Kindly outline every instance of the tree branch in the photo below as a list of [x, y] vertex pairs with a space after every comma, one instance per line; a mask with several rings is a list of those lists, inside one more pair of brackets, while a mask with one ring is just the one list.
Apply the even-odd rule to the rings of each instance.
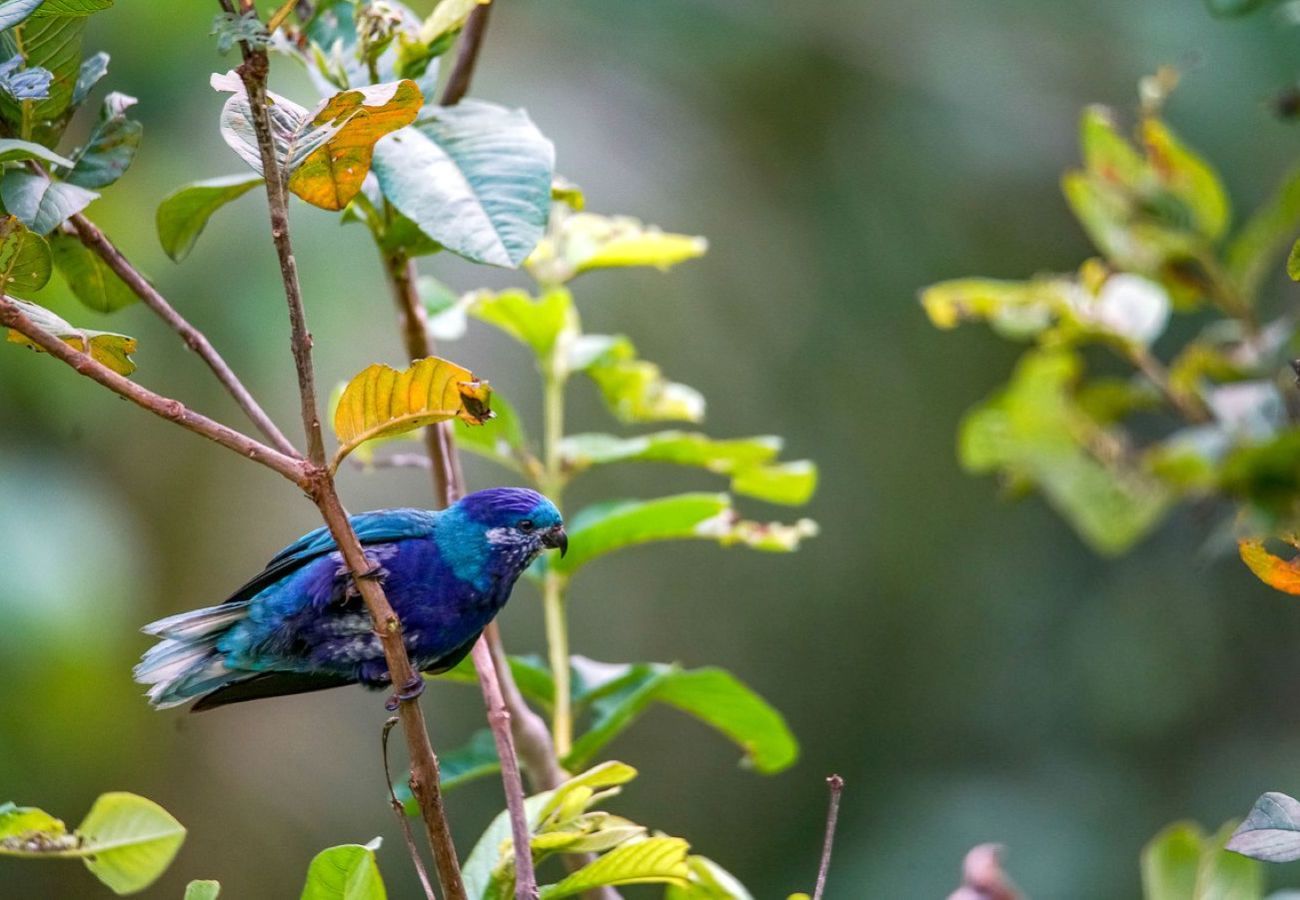
[[244, 412], [276, 449], [287, 455], [297, 456], [298, 452], [249, 392], [204, 335], [175, 310], [161, 294], [130, 262], [103, 232], [81, 213], [70, 217], [69, 224], [82, 243], [90, 249], [154, 312], [183, 339], [184, 343], [204, 361]]
[[445, 87], [441, 102], [445, 107], [457, 104], [468, 92], [483, 40], [491, 8], [491, 3], [477, 5], [469, 16], [461, 35], [456, 63]]
[[180, 401], [157, 394], [104, 366], [87, 353], [79, 351], [53, 335], [41, 329], [6, 297], [0, 297], [0, 324], [25, 336], [52, 356], [67, 364], [75, 370], [141, 407], [261, 464], [279, 473], [304, 489], [308, 488], [309, 480], [304, 461], [295, 454], [290, 456], [187, 408]]
[[381, 751], [385, 780], [390, 796], [390, 804], [397, 819], [414, 866], [427, 900], [437, 900], [415, 842], [410, 823], [403, 804], [396, 796], [393, 786], [387, 751], [388, 739], [392, 728], [400, 724], [400, 718], [395, 716], [387, 719], [382, 728], [381, 737]]
[[[278, 254], [293, 336], [292, 345], [312, 473], [311, 495], [321, 513], [347, 565], [376, 626], [394, 688], [405, 690], [421, 678], [411, 665], [402, 636], [400, 623], [377, 580], [370, 575], [372, 568], [350, 524], [325, 463], [324, 444], [316, 398], [310, 336], [307, 326], [289, 230], [287, 199], [282, 171], [275, 154], [267, 105], [266, 82], [270, 65], [265, 51], [251, 49], [246, 42], [240, 43], [244, 61], [238, 70], [247, 92], [266, 184], [272, 236]], [[402, 700], [398, 707], [410, 760], [410, 787], [418, 802], [446, 900], [467, 900], [442, 800], [438, 764], [431, 745], [423, 713], [417, 698]]]
[[840, 775], [833, 774], [827, 778], [830, 796], [823, 846], [815, 888], [812, 900], [822, 900], [828, 874], [844, 781]]

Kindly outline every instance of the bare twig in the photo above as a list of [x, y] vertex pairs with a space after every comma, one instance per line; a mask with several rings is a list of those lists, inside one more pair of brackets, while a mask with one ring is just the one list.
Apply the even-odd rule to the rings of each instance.
[[184, 343], [204, 361], [244, 412], [276, 449], [287, 455], [297, 456], [298, 452], [257, 402], [202, 332], [189, 323], [131, 263], [102, 231], [83, 215], [79, 213], [69, 218], [69, 224], [79, 239], [91, 250], [154, 312], [183, 339]]
[[[298, 376], [300, 399], [312, 471], [309, 493], [319, 509], [349, 569], [374, 622], [381, 643], [394, 689], [411, 694], [398, 705], [410, 761], [410, 786], [418, 802], [446, 900], [467, 900], [459, 865], [442, 801], [438, 765], [430, 742], [427, 727], [414, 687], [421, 685], [420, 676], [411, 665], [402, 636], [400, 623], [377, 580], [370, 576], [372, 565], [365, 555], [336, 492], [334, 481], [325, 467], [324, 444], [315, 390], [311, 338], [308, 331], [289, 230], [287, 200], [282, 172], [275, 154], [268, 110], [266, 82], [270, 65], [266, 52], [240, 42], [244, 61], [238, 70], [247, 93], [266, 183], [272, 236], [277, 251], [292, 330], [292, 348]], [[240, 0], [245, 9], [251, 8], [251, 0]], [[218, 0], [228, 9], [230, 0]]]
[[844, 781], [838, 774], [833, 774], [827, 778], [830, 796], [826, 826], [821, 859], [812, 900], [822, 900], [828, 874]]
[[390, 804], [399, 823], [406, 844], [427, 900], [436, 900], [436, 896], [430, 882], [414, 838], [404, 806], [395, 795], [388, 758], [388, 740], [391, 730], [400, 723], [400, 719], [394, 716], [387, 719], [383, 726], [381, 734], [381, 752], [383, 763], [385, 782], [390, 794]]
[[6, 298], [0, 297], [0, 324], [21, 333], [51, 355], [88, 377], [143, 408], [272, 469], [306, 490], [309, 480], [304, 461], [296, 455], [290, 456], [263, 444], [252, 438], [189, 409], [177, 400], [163, 396], [141, 386], [101, 364], [91, 356], [75, 349], [58, 338], [42, 330]]
[[445, 106], [455, 105], [468, 93], [469, 87], [478, 58], [491, 9], [491, 4], [483, 4], [477, 6], [471, 13], [462, 32], [456, 63], [445, 87], [441, 102]]

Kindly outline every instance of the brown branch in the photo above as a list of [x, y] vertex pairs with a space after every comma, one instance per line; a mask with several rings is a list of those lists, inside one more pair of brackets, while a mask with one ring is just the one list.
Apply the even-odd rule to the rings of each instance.
[[[292, 330], [292, 348], [297, 371], [302, 412], [312, 470], [311, 497], [315, 501], [347, 565], [376, 627], [394, 688], [406, 692], [423, 683], [409, 661], [399, 622], [378, 581], [371, 576], [372, 565], [365, 555], [336, 492], [334, 481], [325, 467], [324, 444], [316, 398], [310, 336], [307, 327], [289, 229], [287, 200], [282, 172], [275, 154], [267, 103], [266, 82], [270, 65], [266, 52], [241, 43], [244, 62], [238, 69], [247, 93], [266, 183], [272, 236], [277, 251]], [[442, 800], [438, 764], [431, 745], [423, 713], [415, 695], [397, 705], [410, 759], [410, 787], [418, 802], [446, 900], [467, 900]]]
[[279, 473], [305, 489], [310, 481], [302, 458], [282, 453], [252, 438], [189, 409], [179, 401], [156, 393], [111, 370], [88, 354], [80, 351], [40, 328], [7, 298], [0, 297], [0, 324], [25, 336], [48, 353], [87, 377], [143, 408], [234, 451]]
[[388, 758], [388, 739], [392, 728], [400, 724], [400, 718], [395, 716], [387, 719], [382, 728], [381, 737], [381, 751], [385, 780], [390, 796], [390, 804], [398, 821], [408, 850], [427, 900], [437, 900], [422, 859], [421, 859], [404, 806], [395, 794]]
[[79, 212], [70, 218], [69, 224], [81, 242], [91, 250], [154, 312], [183, 339], [184, 343], [203, 360], [249, 418], [276, 449], [287, 455], [297, 456], [298, 452], [257, 402], [202, 332], [189, 323], [131, 263], [102, 231]]
[[822, 900], [829, 869], [842, 792], [844, 787], [844, 779], [837, 774], [832, 774], [827, 779], [830, 796], [822, 853], [815, 887], [812, 900]]
[[457, 59], [452, 72], [444, 89], [441, 104], [447, 106], [456, 105], [467, 94], [481, 48], [491, 8], [490, 3], [477, 5], [468, 18], [461, 35]]

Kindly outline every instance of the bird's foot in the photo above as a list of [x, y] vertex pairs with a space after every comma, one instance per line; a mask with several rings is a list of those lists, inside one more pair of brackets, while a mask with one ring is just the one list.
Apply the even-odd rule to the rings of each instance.
[[423, 693], [425, 686], [424, 678], [417, 672], [411, 679], [405, 683], [386, 700], [385, 707], [388, 711], [396, 711], [402, 702], [416, 699]]
[[376, 581], [382, 581], [386, 575], [386, 571], [381, 564], [368, 557], [367, 560], [370, 564], [368, 568], [356, 577], [360, 579]]

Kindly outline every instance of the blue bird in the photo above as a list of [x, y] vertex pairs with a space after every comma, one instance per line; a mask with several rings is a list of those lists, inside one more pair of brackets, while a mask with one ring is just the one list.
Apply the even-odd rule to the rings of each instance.
[[[198, 698], [194, 711], [255, 699], [306, 692], [356, 683], [372, 688], [389, 687], [390, 675], [369, 614], [329, 532], [321, 527], [281, 551], [264, 570], [220, 605], [179, 614], [147, 625], [142, 631], [161, 639], [133, 670], [136, 681], [150, 686], [147, 695], [156, 708], [168, 708]], [[568, 549], [561, 514], [545, 496], [524, 488], [495, 488], [472, 493], [445, 510], [393, 509], [354, 515], [350, 520], [402, 625], [406, 648], [417, 671], [436, 673], [450, 669], [466, 656], [484, 628], [504, 606], [518, 577], [545, 548]], [[415, 695], [423, 684], [400, 685], [395, 700]]]

